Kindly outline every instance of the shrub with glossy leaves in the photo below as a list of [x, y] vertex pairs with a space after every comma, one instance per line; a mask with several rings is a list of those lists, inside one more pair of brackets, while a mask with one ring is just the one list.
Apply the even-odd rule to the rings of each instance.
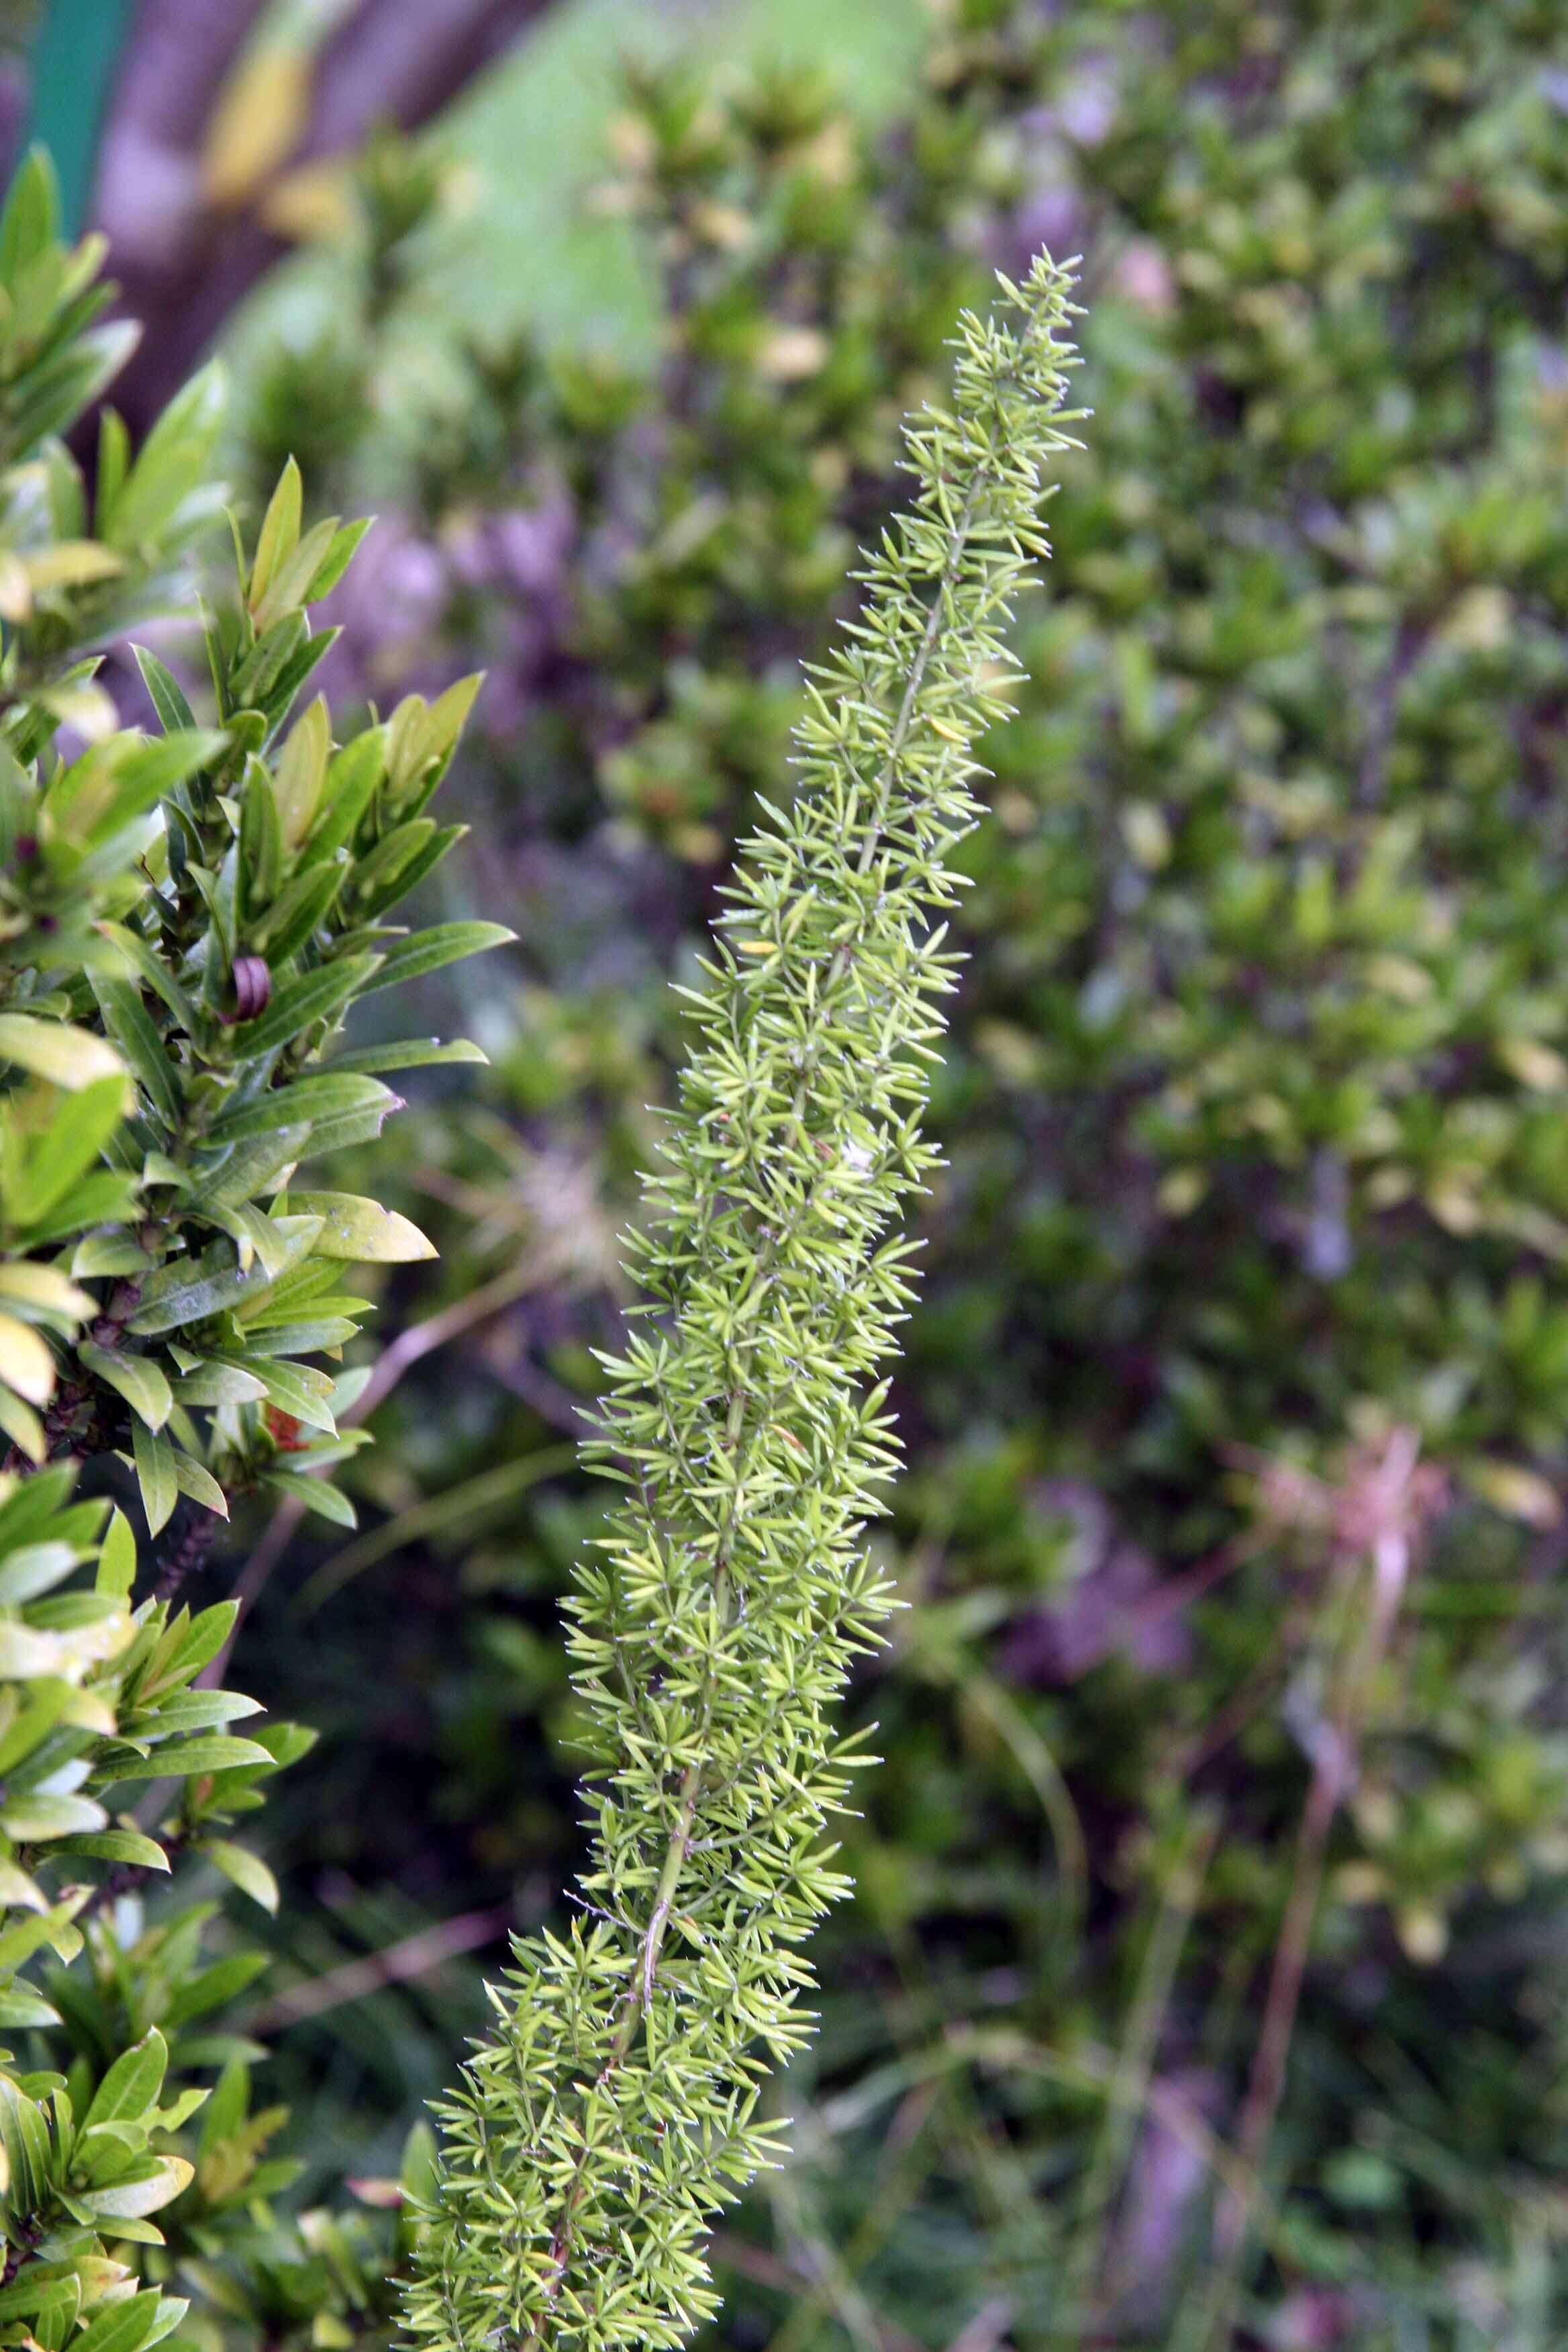
[[[337, 1423], [364, 1381], [340, 1360], [365, 1310], [348, 1269], [428, 1255], [422, 1234], [372, 1199], [311, 1185], [299, 1171], [342, 1144], [376, 1136], [398, 1100], [376, 1072], [478, 1054], [426, 1038], [350, 1049], [342, 1024], [358, 998], [509, 937], [496, 926], [451, 924], [408, 934], [392, 912], [460, 836], [425, 813], [450, 760], [475, 681], [335, 742], [326, 703], [300, 697], [331, 640], [309, 617], [351, 559], [363, 526], [302, 525], [300, 476], [285, 469], [229, 605], [207, 621], [208, 724], [154, 655], [139, 655], [155, 729], [123, 728], [97, 677], [103, 639], [189, 592], [181, 560], [223, 505], [211, 468], [222, 383], [208, 373], [175, 400], [137, 454], [107, 413], [89, 485], [59, 440], [125, 355], [126, 330], [98, 327], [100, 248], [58, 244], [48, 170], [37, 160], [18, 176], [0, 226], [0, 1422], [10, 1444], [0, 1484], [0, 2022], [17, 2047], [0, 2057], [0, 2327], [12, 2341], [135, 2352], [163, 2338], [212, 2347], [236, 2315], [273, 2340], [350, 2341], [345, 2315], [381, 2309], [406, 2229], [314, 2213], [286, 2228], [268, 2206], [299, 2165], [268, 2152], [283, 2114], [250, 2108], [249, 2066], [259, 2047], [224, 2016], [265, 1962], [235, 1942], [208, 1891], [227, 1882], [269, 1910], [279, 1893], [263, 1859], [231, 1835], [310, 1738], [213, 1681], [233, 1633], [237, 1604], [186, 1605], [218, 1523], [250, 1491], [281, 1491], [340, 1523], [353, 1511], [326, 1473], [362, 1439]], [[423, 2137], [409, 2151], [411, 2182], [429, 2162]]]

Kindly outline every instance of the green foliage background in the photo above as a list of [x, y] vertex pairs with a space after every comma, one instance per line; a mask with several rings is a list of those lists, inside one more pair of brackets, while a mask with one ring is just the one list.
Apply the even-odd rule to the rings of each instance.
[[[857, 1702], [885, 1758], [852, 1842], [853, 1910], [831, 1927], [824, 2035], [783, 2100], [802, 2158], [724, 2242], [736, 2339], [931, 2341], [1005, 2301], [1018, 2343], [1204, 2341], [1206, 2132], [1233, 2133], [1251, 2063], [1299, 1825], [1366, 1601], [1360, 1563], [1396, 1432], [1419, 1441], [1395, 1513], [1412, 1565], [1387, 1653], [1358, 1694], [1360, 1771], [1337, 1814], [1269, 2176], [1258, 2341], [1475, 2344], [1559, 2326], [1564, 242], [1561, 27], [1531, 5], [947, 11], [895, 121], [868, 128], [828, 58], [747, 82], [696, 64], [633, 76], [595, 200], [631, 222], [644, 294], [662, 288], [662, 357], [551, 319], [540, 350], [480, 340], [466, 392], [431, 383], [409, 430], [375, 341], [331, 382], [383, 427], [351, 472], [415, 549], [407, 640], [349, 615], [367, 683], [428, 661], [430, 615], [491, 668], [468, 772], [488, 845], [468, 903], [515, 921], [518, 979], [470, 1017], [497, 1076], [479, 1111], [454, 1103], [403, 1126], [422, 1214], [441, 1199], [444, 1270], [427, 1307], [531, 1251], [549, 1270], [386, 1405], [374, 1482], [387, 1528], [327, 1571], [341, 1590], [302, 1639], [279, 1597], [263, 1618], [270, 1668], [325, 1743], [333, 1822], [295, 1849], [361, 1935], [519, 1886], [546, 1910], [574, 1846], [552, 1599], [593, 1499], [559, 1476], [520, 1485], [550, 1454], [613, 1321], [611, 1241], [674, 1030], [658, 980], [680, 972], [750, 793], [778, 776], [795, 660], [822, 643], [847, 551], [885, 505], [894, 426], [989, 256], [1012, 263], [1036, 236], [1083, 249], [1089, 446], [1066, 470], [1050, 597], [1024, 628], [1030, 685], [998, 740], [993, 819], [970, 851], [972, 959], [936, 1115], [949, 1163], [926, 1218], [928, 1285], [896, 1396], [910, 1454], [886, 1557], [914, 1608]], [[458, 1975], [321, 2019], [346, 2102], [423, 2081]], [[378, 1742], [336, 1657], [375, 1640], [397, 1678]], [[433, 1823], [415, 1851], [377, 1832], [389, 1784]], [[421, 318], [420, 236], [401, 249], [406, 322]], [[270, 465], [300, 410], [252, 411]]]

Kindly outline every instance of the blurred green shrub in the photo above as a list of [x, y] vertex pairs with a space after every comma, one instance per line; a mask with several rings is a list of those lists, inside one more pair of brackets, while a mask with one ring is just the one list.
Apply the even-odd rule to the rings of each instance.
[[[872, 149], [816, 74], [634, 76], [610, 194], [640, 222], [665, 291], [667, 357], [647, 382], [580, 352], [471, 353], [469, 395], [404, 436], [402, 512], [342, 594], [343, 687], [379, 696], [489, 664], [487, 729], [458, 786], [488, 818], [473, 901], [521, 913], [525, 986], [481, 1012], [496, 1069], [489, 1116], [411, 1124], [414, 1173], [439, 1200], [453, 1284], [521, 1248], [534, 1278], [468, 1360], [395, 1399], [376, 1498], [440, 1548], [380, 1572], [414, 1612], [403, 1698], [440, 1711], [394, 1765], [458, 1830], [420, 1882], [432, 1905], [560, 1865], [568, 1710], [535, 1642], [586, 1504], [515, 1504], [479, 1484], [569, 1410], [609, 1310], [602, 1270], [671, 1042], [658, 981], [681, 965], [753, 790], [779, 772], [798, 658], [825, 646], [846, 553], [886, 508], [897, 415], [931, 383], [956, 300], [1040, 239], [1085, 253], [1093, 435], [1061, 505], [1051, 601], [1020, 638], [1031, 682], [995, 748], [994, 821], [971, 845], [965, 998], [935, 1108], [949, 1162], [928, 1210], [928, 1287], [896, 1397], [911, 1456], [894, 1565], [921, 1611], [863, 1700], [887, 1761], [849, 1844], [858, 1908], [836, 1928], [825, 2040], [788, 2086], [807, 2158], [731, 2238], [736, 2341], [943, 2340], [1005, 2304], [993, 2341], [1205, 2346], [1223, 2326], [1230, 2145], [1255, 2129], [1261, 2024], [1300, 1889], [1322, 1879], [1248, 2268], [1244, 2340], [1278, 2346], [1552, 2345], [1568, 2317], [1555, 2088], [1563, 2064], [1563, 1427], [1568, 1413], [1564, 716], [1568, 704], [1567, 56], [1554, 7], [1203, 0], [1042, 12], [962, 1], [944, 12], [908, 121]], [[1405, 1561], [1394, 1616], [1370, 1656], [1380, 1544]], [[345, 1641], [377, 1603], [346, 1594], [326, 1628]], [[348, 1837], [331, 1858], [369, 1876], [385, 1857]], [[480, 1598], [465, 1669], [455, 1589]], [[273, 1672], [300, 1663], [279, 1622]]]

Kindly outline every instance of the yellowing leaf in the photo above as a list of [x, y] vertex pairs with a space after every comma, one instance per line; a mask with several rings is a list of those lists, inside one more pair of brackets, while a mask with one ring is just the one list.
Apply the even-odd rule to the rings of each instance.
[[273, 785], [284, 842], [290, 850], [296, 849], [309, 831], [321, 794], [331, 747], [331, 720], [325, 699], [318, 696], [291, 729], [277, 764]]
[[48, 1347], [34, 1328], [12, 1316], [0, 1311], [0, 1375], [20, 1396], [34, 1405], [46, 1405], [53, 1395], [56, 1383], [56, 1365]]
[[30, 616], [32, 608], [31, 588], [26, 567], [20, 556], [10, 551], [0, 551], [0, 618], [16, 625], [24, 624]]
[[1395, 1914], [1394, 1924], [1396, 1936], [1406, 1956], [1418, 1965], [1431, 1965], [1441, 1959], [1447, 1947], [1449, 1937], [1448, 1924], [1442, 1913], [1431, 1905], [1416, 1904], [1403, 1907]]
[[209, 121], [202, 162], [203, 183], [209, 201], [222, 208], [237, 208], [245, 204], [296, 147], [308, 121], [311, 92], [310, 61], [297, 50], [269, 46], [254, 49], [243, 58], [220, 92]]
[[34, 1465], [41, 1465], [46, 1457], [47, 1447], [46, 1433], [42, 1423], [30, 1406], [0, 1381], [0, 1430]]
[[1531, 1089], [1541, 1092], [1556, 1092], [1568, 1086], [1568, 1060], [1559, 1052], [1537, 1039], [1515, 1036], [1497, 1039], [1494, 1049], [1499, 1061], [1513, 1076]]
[[13, 1062], [62, 1087], [74, 1091], [109, 1076], [124, 1076], [123, 1064], [109, 1043], [80, 1029], [24, 1014], [0, 1013], [0, 1059]]
[[105, 741], [117, 731], [121, 722], [115, 703], [106, 690], [88, 679], [56, 688], [43, 689], [35, 698], [64, 725], [69, 727], [89, 744]]
[[1170, 861], [1173, 845], [1170, 828], [1162, 808], [1151, 801], [1131, 801], [1121, 810], [1121, 828], [1129, 851], [1137, 865], [1146, 870], [1159, 870]]
[[826, 336], [818, 329], [806, 325], [781, 325], [764, 337], [756, 352], [757, 373], [773, 382], [784, 383], [799, 381], [817, 373], [825, 364], [830, 349]]
[[[194, 2177], [194, 2166], [186, 2160], [171, 2157], [144, 2158], [130, 2176], [106, 2187], [79, 2193], [76, 2201], [94, 2214], [107, 2220], [138, 2218], [163, 2207], [180, 2195]], [[103, 2233], [111, 2238], [115, 2233], [110, 2230]]]
[[316, 1256], [361, 1263], [396, 1263], [432, 1258], [438, 1253], [413, 1222], [365, 1197], [336, 1192], [289, 1193], [290, 1211], [323, 1219], [321, 1228], [311, 1247]]
[[1487, 1458], [1467, 1464], [1464, 1473], [1467, 1483], [1485, 1501], [1503, 1514], [1546, 1530], [1561, 1523], [1563, 1514], [1563, 1502], [1556, 1489], [1544, 1478], [1523, 1466]]
[[1161, 1181], [1157, 1195], [1160, 1208], [1169, 1215], [1180, 1217], [1191, 1214], [1204, 1200], [1209, 1188], [1210, 1179], [1207, 1171], [1197, 1167], [1184, 1166], [1171, 1170]]
[[74, 1683], [90, 1667], [115, 1656], [132, 1637], [135, 1629], [130, 1615], [119, 1610], [83, 1625], [58, 1632], [37, 1629], [13, 1620], [0, 1620], [0, 1676], [31, 1679], [40, 1675], [55, 1675]]
[[123, 559], [109, 549], [93, 541], [68, 541], [26, 555], [22, 559], [30, 588], [35, 593], [58, 586], [81, 585], [116, 575], [123, 569]]
[[9, 1298], [23, 1306], [78, 1322], [94, 1313], [94, 1303], [90, 1296], [68, 1278], [58, 1267], [23, 1259], [0, 1264], [0, 1298]]
[[261, 195], [257, 208], [263, 224], [277, 236], [297, 242], [335, 243], [347, 236], [354, 226], [351, 175], [341, 162], [325, 161], [303, 164], [278, 178]]

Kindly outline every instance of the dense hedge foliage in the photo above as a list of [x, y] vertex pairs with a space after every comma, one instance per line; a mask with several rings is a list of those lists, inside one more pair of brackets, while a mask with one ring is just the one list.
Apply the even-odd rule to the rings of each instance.
[[[727, 2240], [741, 2337], [949, 2336], [1000, 2296], [1014, 2341], [1205, 2345], [1224, 2331], [1235, 2255], [1255, 2340], [1281, 2346], [1552, 2343], [1568, 2297], [1558, 2201], [1564, 1773], [1561, 1701], [1568, 1005], [1563, 991], [1568, 237], [1563, 26], [1546, 5], [1081, 5], [1058, 14], [964, 0], [945, 10], [910, 119], [873, 142], [809, 72], [740, 87], [698, 70], [633, 80], [611, 188], [663, 276], [668, 355], [651, 381], [583, 352], [474, 353], [468, 394], [384, 460], [404, 508], [342, 598], [343, 659], [371, 692], [486, 660], [491, 719], [462, 782], [495, 845], [468, 886], [524, 934], [515, 1017], [487, 1004], [490, 1114], [413, 1129], [456, 1285], [521, 1244], [534, 1280], [452, 1378], [393, 1403], [401, 1475], [376, 1474], [401, 1612], [399, 1696], [370, 1759], [322, 1766], [337, 1790], [375, 1769], [418, 1789], [436, 1758], [437, 1819], [409, 1883], [433, 1906], [560, 1877], [572, 1717], [552, 1659], [549, 1598], [591, 1502], [515, 1500], [510, 1458], [545, 1460], [614, 1303], [605, 1267], [671, 1039], [656, 978], [682, 966], [721, 864], [796, 710], [794, 657], [825, 645], [847, 551], [886, 502], [897, 415], [930, 385], [952, 304], [1042, 236], [1087, 256], [1089, 450], [1069, 467], [1052, 600], [1019, 639], [1032, 683], [994, 752], [995, 817], [970, 846], [969, 970], [933, 1114], [949, 1162], [927, 1217], [929, 1286], [895, 1398], [913, 1460], [888, 1563], [918, 1607], [862, 1701], [887, 1761], [847, 1848], [860, 1899], [836, 1929], [825, 2042], [788, 2089], [809, 2156]], [[310, 1658], [275, 1612], [268, 1668], [335, 1702], [331, 1649]], [[296, 1852], [370, 1875], [389, 1848], [300, 1827]], [[317, 415], [376, 388], [374, 343], [356, 379], [316, 383]], [[377, 1604], [347, 1594], [325, 1625], [346, 1643]]]

